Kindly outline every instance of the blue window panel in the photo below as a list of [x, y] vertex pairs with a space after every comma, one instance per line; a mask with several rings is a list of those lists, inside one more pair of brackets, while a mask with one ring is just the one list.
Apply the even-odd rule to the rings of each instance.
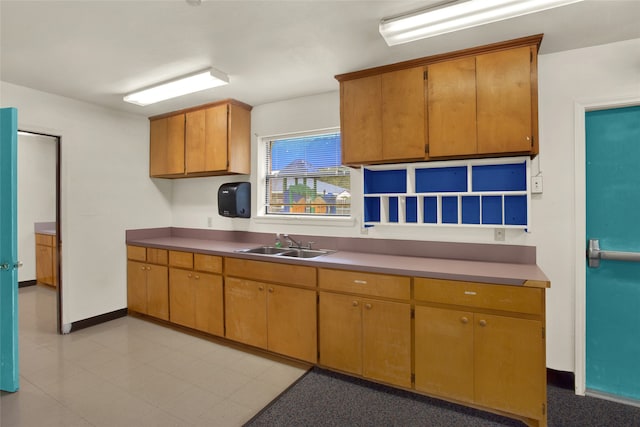
[[389, 197], [389, 216], [388, 221], [391, 223], [397, 223], [398, 221], [398, 198], [396, 197]]
[[364, 222], [380, 222], [380, 198], [376, 197], [372, 198], [364, 198]]
[[482, 224], [497, 224], [502, 225], [502, 196], [486, 196], [482, 198]]
[[405, 219], [406, 223], [418, 223], [417, 214], [417, 197], [407, 197], [405, 201]]
[[436, 168], [416, 169], [416, 192], [463, 192], [467, 191], [467, 169], [465, 165], [460, 167], [450, 167]]
[[373, 171], [368, 169], [364, 169], [364, 194], [397, 193], [407, 193], [407, 187], [406, 170], [389, 170]]
[[526, 162], [516, 164], [486, 165], [472, 167], [472, 191], [526, 191]]
[[453, 224], [458, 224], [458, 197], [442, 197], [442, 223]]
[[527, 197], [523, 195], [524, 196], [505, 196], [505, 224], [512, 225], [527, 225]]
[[480, 196], [462, 196], [462, 224], [480, 224]]
[[423, 208], [424, 216], [423, 223], [437, 223], [437, 197], [425, 197], [423, 201]]

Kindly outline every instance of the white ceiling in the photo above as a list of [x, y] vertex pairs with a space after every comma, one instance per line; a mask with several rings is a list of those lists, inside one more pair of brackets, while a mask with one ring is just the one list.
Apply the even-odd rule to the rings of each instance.
[[[227, 98], [234, 98], [254, 106], [280, 100], [337, 90], [338, 84], [333, 75], [386, 64], [541, 33], [545, 33], [541, 48], [544, 54], [640, 37], [640, 0], [589, 0], [560, 8], [394, 47], [388, 47], [378, 32], [378, 24], [381, 18], [421, 8], [434, 1], [393, 0], [389, 1], [340, 0], [236, 1], [204, 0], [200, 6], [190, 6], [184, 0], [100, 1], [91, 0], [77, 1], [0, 1], [0, 79], [7, 82], [145, 116], [149, 116]], [[229, 85], [143, 107], [124, 103], [121, 98], [128, 92], [208, 67], [218, 68], [231, 76]]]

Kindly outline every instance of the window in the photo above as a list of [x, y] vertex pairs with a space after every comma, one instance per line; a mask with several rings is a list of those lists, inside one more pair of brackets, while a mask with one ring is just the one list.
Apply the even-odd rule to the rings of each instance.
[[320, 133], [291, 135], [264, 139], [266, 156], [265, 203], [265, 214], [270, 215], [349, 216], [351, 211], [350, 169], [341, 165], [341, 140], [339, 131], [325, 132]]

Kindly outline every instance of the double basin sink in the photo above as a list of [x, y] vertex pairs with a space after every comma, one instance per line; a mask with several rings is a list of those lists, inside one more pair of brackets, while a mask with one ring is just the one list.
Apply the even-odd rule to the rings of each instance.
[[254, 248], [237, 250], [238, 253], [244, 253], [264, 255], [281, 257], [302, 258], [314, 258], [336, 252], [331, 250], [296, 248], [286, 248], [271, 246], [261, 246]]

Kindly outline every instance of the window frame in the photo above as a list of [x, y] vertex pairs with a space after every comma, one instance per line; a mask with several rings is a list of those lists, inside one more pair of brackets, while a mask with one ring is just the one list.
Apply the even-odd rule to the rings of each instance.
[[354, 186], [352, 173], [349, 174], [350, 189], [352, 199], [349, 216], [327, 215], [299, 214], [279, 214], [275, 213], [267, 214], [266, 209], [267, 205], [266, 202], [267, 190], [266, 186], [267, 174], [267, 164], [266, 159], [268, 147], [268, 141], [279, 139], [299, 138], [324, 134], [335, 133], [341, 133], [340, 127], [332, 127], [306, 131], [292, 132], [260, 136], [257, 137], [257, 152], [256, 203], [257, 211], [256, 222], [261, 223], [274, 223], [281, 224], [286, 221], [288, 224], [295, 223], [310, 225], [327, 225], [325, 224], [350, 226], [355, 223], [354, 208], [353, 202], [354, 198], [353, 189]]

